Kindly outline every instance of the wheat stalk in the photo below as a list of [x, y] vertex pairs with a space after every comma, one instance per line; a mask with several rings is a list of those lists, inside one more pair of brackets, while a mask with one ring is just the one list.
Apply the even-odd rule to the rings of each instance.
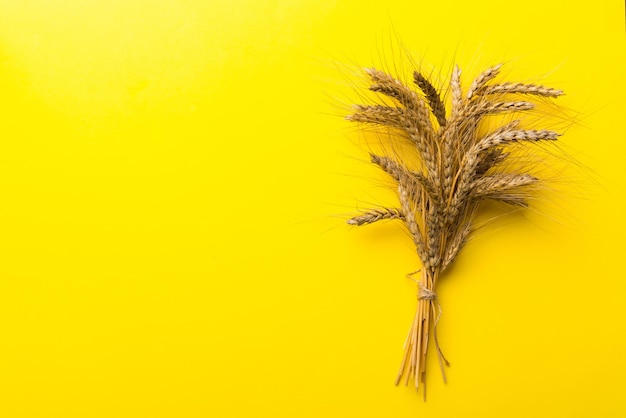
[[372, 82], [370, 90], [384, 95], [394, 100], [396, 105], [354, 106], [354, 113], [345, 118], [351, 121], [393, 128], [402, 132], [399, 138], [409, 138], [422, 164], [418, 171], [410, 170], [401, 162], [389, 156], [371, 154], [371, 161], [391, 176], [397, 184], [399, 207], [372, 209], [348, 220], [348, 224], [358, 226], [373, 223], [385, 219], [399, 219], [406, 225], [414, 242], [422, 265], [418, 288], [418, 308], [404, 346], [404, 354], [395, 384], [404, 378], [407, 385], [412, 379], [416, 388], [426, 384], [426, 359], [430, 340], [434, 341], [441, 372], [445, 381], [444, 365], [448, 364], [439, 346], [436, 330], [442, 310], [435, 290], [440, 275], [452, 264], [471, 234], [480, 203], [489, 199], [519, 206], [526, 206], [527, 189], [540, 181], [522, 169], [517, 172], [504, 172], [499, 169], [510, 153], [503, 150], [515, 142], [555, 141], [560, 135], [555, 131], [520, 129], [520, 120], [514, 120], [485, 135], [479, 133], [480, 123], [486, 116], [529, 111], [536, 105], [526, 100], [503, 101], [503, 97], [518, 94], [554, 98], [564, 93], [560, 90], [531, 84], [509, 83], [489, 84], [499, 75], [501, 64], [487, 69], [474, 80], [464, 95], [461, 80], [461, 70], [455, 66], [450, 81], [451, 103], [449, 115], [438, 91], [427, 78], [417, 71], [413, 72], [413, 80], [422, 94], [418, 93], [385, 72], [374, 69], [365, 70]]

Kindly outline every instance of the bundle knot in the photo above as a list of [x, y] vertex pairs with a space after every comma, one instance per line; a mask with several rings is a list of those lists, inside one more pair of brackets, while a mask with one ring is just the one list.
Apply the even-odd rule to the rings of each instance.
[[437, 293], [434, 291], [425, 287], [422, 283], [418, 282], [418, 300], [429, 300], [433, 301], [437, 300]]

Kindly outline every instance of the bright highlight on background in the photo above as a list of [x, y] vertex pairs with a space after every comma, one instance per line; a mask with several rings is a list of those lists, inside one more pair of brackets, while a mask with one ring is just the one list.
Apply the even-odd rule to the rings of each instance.
[[[623, 256], [626, 158], [624, 111], [626, 51], [623, 2], [605, 0], [582, 6], [563, 1], [492, 2], [338, 1], [77, 1], [0, 0], [0, 325], [0, 417], [412, 417], [416, 416], [623, 417], [626, 363]], [[394, 201], [381, 173], [369, 165], [357, 131], [341, 115], [354, 97], [352, 68], [385, 64], [390, 70], [406, 46], [421, 65], [440, 69], [443, 82], [456, 62], [468, 79], [487, 66], [505, 61], [511, 80], [541, 81], [567, 91], [563, 102], [577, 119], [562, 139], [564, 149], [579, 161], [573, 188], [564, 173], [550, 203], [486, 228], [470, 243], [438, 290], [445, 310], [439, 328], [441, 344], [452, 363], [445, 386], [439, 379], [435, 357], [430, 358], [428, 403], [412, 390], [392, 384], [415, 305], [415, 284], [404, 277], [420, 265], [401, 227], [391, 222], [365, 229], [348, 228], [344, 220], [361, 208]]]

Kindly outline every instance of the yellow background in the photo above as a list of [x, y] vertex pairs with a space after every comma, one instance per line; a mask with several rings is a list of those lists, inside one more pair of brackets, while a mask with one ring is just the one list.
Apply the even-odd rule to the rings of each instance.
[[[452, 417], [467, 416], [626, 417], [626, 326], [624, 257], [626, 172], [624, 3], [618, 0], [585, 2], [530, 0], [511, 2], [329, 1], [1, 0], [0, 17], [0, 417], [320, 417]], [[358, 132], [341, 116], [353, 98], [354, 67], [401, 63], [404, 46], [427, 68], [440, 68], [443, 81], [454, 63], [461, 65], [466, 81], [486, 66], [505, 60], [511, 80], [538, 80], [566, 90], [562, 103], [580, 114], [562, 139], [564, 149], [581, 162], [575, 170], [561, 173], [564, 185], [551, 203], [478, 232], [438, 290], [445, 311], [439, 329], [442, 345], [452, 364], [445, 387], [431, 355], [427, 404], [412, 389], [392, 385], [415, 306], [415, 285], [404, 276], [420, 264], [401, 226], [388, 222], [362, 229], [345, 226], [345, 218], [370, 204], [394, 204], [382, 175], [369, 164]]]

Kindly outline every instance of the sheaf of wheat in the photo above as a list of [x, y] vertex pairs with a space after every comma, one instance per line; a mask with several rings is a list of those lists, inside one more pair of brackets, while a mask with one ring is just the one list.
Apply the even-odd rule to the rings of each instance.
[[455, 259], [473, 230], [480, 203], [487, 199], [526, 208], [529, 193], [539, 180], [522, 167], [514, 171], [504, 169], [511, 144], [557, 140], [559, 133], [549, 130], [523, 129], [523, 119], [517, 118], [490, 132], [481, 133], [481, 122], [489, 116], [506, 114], [521, 115], [533, 109], [538, 99], [549, 100], [564, 94], [560, 90], [532, 84], [496, 82], [502, 65], [496, 65], [485, 70], [466, 88], [461, 87], [461, 70], [455, 66], [450, 80], [449, 91], [450, 95], [449, 112], [438, 89], [418, 71], [413, 72], [413, 86], [408, 86], [385, 72], [374, 69], [366, 69], [372, 91], [387, 97], [377, 105], [354, 105], [354, 112], [346, 117], [350, 121], [390, 128], [389, 141], [408, 141], [419, 163], [417, 167], [408, 167], [399, 156], [371, 154], [371, 161], [391, 176], [397, 186], [398, 206], [372, 209], [348, 220], [348, 224], [359, 226], [387, 219], [398, 219], [406, 225], [422, 265], [418, 282], [418, 308], [404, 347], [404, 354], [396, 381], [397, 385], [404, 377], [407, 384], [413, 380], [415, 387], [426, 384], [426, 357], [432, 336], [444, 381], [447, 361], [439, 347], [437, 328], [441, 310], [436, 290], [438, 280]]

